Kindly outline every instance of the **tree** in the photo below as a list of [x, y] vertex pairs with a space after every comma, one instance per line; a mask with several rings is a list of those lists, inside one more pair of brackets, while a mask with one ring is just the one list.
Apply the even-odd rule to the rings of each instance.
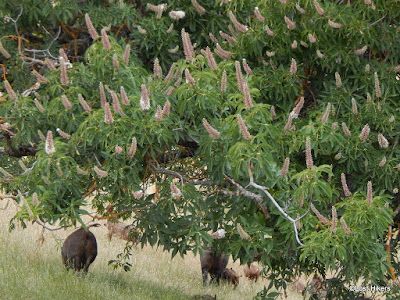
[[[272, 282], [259, 296], [264, 298], [272, 285], [286, 287], [286, 283], [299, 274], [320, 273], [326, 281], [328, 298], [354, 298], [359, 294], [348, 289], [361, 278], [365, 285], [389, 286], [388, 299], [399, 294], [395, 279], [400, 270], [396, 254], [397, 240], [391, 240], [400, 208], [398, 190], [400, 164], [397, 132], [400, 118], [397, 101], [400, 87], [396, 73], [400, 71], [399, 26], [400, 7], [398, 1], [311, 1], [257, 1], [258, 8], [250, 1], [176, 1], [165, 5], [160, 1], [99, 1], [93, 2], [57, 1], [52, 4], [35, 1], [12, 1], [2, 4], [3, 17], [1, 45], [4, 93], [0, 104], [2, 148], [1, 187], [22, 206], [12, 221], [68, 226], [83, 222], [80, 217], [90, 213], [83, 209], [91, 195], [95, 218], [132, 218], [142, 233], [141, 244], [161, 245], [173, 255], [196, 252], [207, 243], [246, 263], [258, 256]], [[148, 186], [155, 186], [154, 194], [145, 193]]]

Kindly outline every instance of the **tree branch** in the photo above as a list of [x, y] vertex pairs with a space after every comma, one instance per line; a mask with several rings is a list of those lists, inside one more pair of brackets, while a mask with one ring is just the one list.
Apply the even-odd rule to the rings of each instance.
[[175, 177], [180, 179], [182, 183], [186, 182], [190, 183], [194, 185], [204, 185], [208, 186], [217, 185], [220, 183], [216, 181], [200, 180], [192, 180], [186, 177], [178, 172], [166, 169], [158, 168], [151, 163], [150, 162], [150, 166], [152, 170], [156, 173], [164, 174], [166, 175]]
[[35, 222], [36, 223], [43, 227], [44, 228], [50, 231], [57, 231], [61, 229], [67, 228], [70, 226], [63, 226], [56, 228], [50, 228], [45, 225], [36, 219]]
[[255, 188], [260, 190], [265, 193], [274, 205], [284, 217], [292, 223], [294, 228], [296, 240], [297, 241], [299, 245], [304, 246], [304, 245], [300, 240], [298, 235], [298, 231], [296, 226], [296, 222], [302, 218], [307, 214], [308, 214], [309, 210], [308, 209], [307, 213], [300, 217], [296, 219], [294, 219], [288, 215], [276, 201], [268, 191], [266, 187], [259, 185], [254, 182], [254, 177], [252, 171], [253, 166], [249, 162], [248, 169], [250, 180], [249, 186], [251, 186]]
[[266, 206], [262, 204], [263, 197], [257, 194], [255, 194], [247, 190], [230, 178], [225, 174], [224, 175], [225, 179], [230, 183], [235, 186], [238, 190], [238, 192], [236, 193], [228, 192], [228, 191], [223, 194], [239, 196], [244, 196], [253, 199], [256, 203], [258, 207], [263, 213], [266, 219], [269, 219], [270, 217], [268, 210]]

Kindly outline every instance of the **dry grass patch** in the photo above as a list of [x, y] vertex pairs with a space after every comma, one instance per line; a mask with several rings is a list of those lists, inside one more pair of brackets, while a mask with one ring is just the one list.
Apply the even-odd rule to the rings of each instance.
[[[66, 271], [61, 261], [61, 247], [63, 240], [75, 229], [71, 228], [54, 232], [45, 232], [43, 245], [38, 241], [43, 228], [36, 224], [29, 224], [27, 229], [17, 228], [9, 234], [8, 229], [9, 221], [17, 209], [12, 204], [6, 210], [0, 210], [0, 257], [3, 262], [0, 266], [0, 290], [5, 291], [2, 296], [6, 299], [72, 299], [138, 299], [143, 300], [148, 299], [173, 300], [189, 299], [194, 295], [202, 294], [217, 295], [217, 299], [235, 299], [242, 300], [251, 299], [269, 282], [261, 279], [256, 283], [244, 277], [243, 270], [239, 263], [230, 261], [227, 265], [238, 272], [242, 276], [238, 287], [234, 290], [232, 285], [209, 286], [203, 287], [201, 274], [200, 259], [191, 253], [182, 258], [177, 256], [171, 260], [171, 254], [148, 246], [134, 248], [132, 259], [132, 270], [128, 272], [108, 266], [108, 261], [116, 258], [117, 254], [122, 253], [126, 242], [115, 237], [109, 242], [107, 236], [108, 232], [104, 221], [99, 222], [103, 226], [96, 228], [90, 228], [96, 237], [98, 245], [98, 256], [89, 269], [89, 273], [86, 277]], [[289, 299], [302, 299], [298, 293], [289, 294]], [[4, 207], [6, 200], [1, 200], [0, 207]]]

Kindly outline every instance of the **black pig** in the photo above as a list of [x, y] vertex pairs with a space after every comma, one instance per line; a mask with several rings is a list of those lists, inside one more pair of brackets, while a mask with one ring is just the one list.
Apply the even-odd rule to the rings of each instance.
[[96, 223], [91, 225], [87, 226], [87, 230], [81, 227], [68, 236], [64, 242], [62, 249], [62, 256], [65, 267], [68, 269], [72, 267], [77, 271], [83, 269], [86, 274], [90, 265], [95, 259], [97, 255], [97, 244], [96, 239], [93, 233], [89, 231], [89, 227], [97, 227], [101, 225]]
[[218, 283], [227, 265], [229, 257], [223, 254], [217, 254], [209, 250], [203, 250], [202, 255], [200, 259], [203, 280], [203, 284], [205, 285], [208, 277], [209, 272], [211, 277], [210, 283], [215, 281]]

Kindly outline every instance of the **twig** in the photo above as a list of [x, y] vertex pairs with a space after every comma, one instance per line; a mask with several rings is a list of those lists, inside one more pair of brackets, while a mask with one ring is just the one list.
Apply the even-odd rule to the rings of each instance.
[[137, 212], [151, 207], [155, 205], [157, 203], [151, 203], [143, 207], [132, 209], [126, 209], [117, 213], [107, 216], [92, 216], [91, 214], [87, 214], [94, 219], [102, 220], [103, 219], [108, 219], [113, 218], [127, 212]]
[[12, 195], [8, 195], [0, 194], [0, 200], [6, 199], [10, 199], [17, 200], [17, 197]]
[[385, 13], [385, 15], [376, 21], [372, 23], [369, 24], [369, 26], [373, 26], [383, 20], [387, 15], [387, 13]]

